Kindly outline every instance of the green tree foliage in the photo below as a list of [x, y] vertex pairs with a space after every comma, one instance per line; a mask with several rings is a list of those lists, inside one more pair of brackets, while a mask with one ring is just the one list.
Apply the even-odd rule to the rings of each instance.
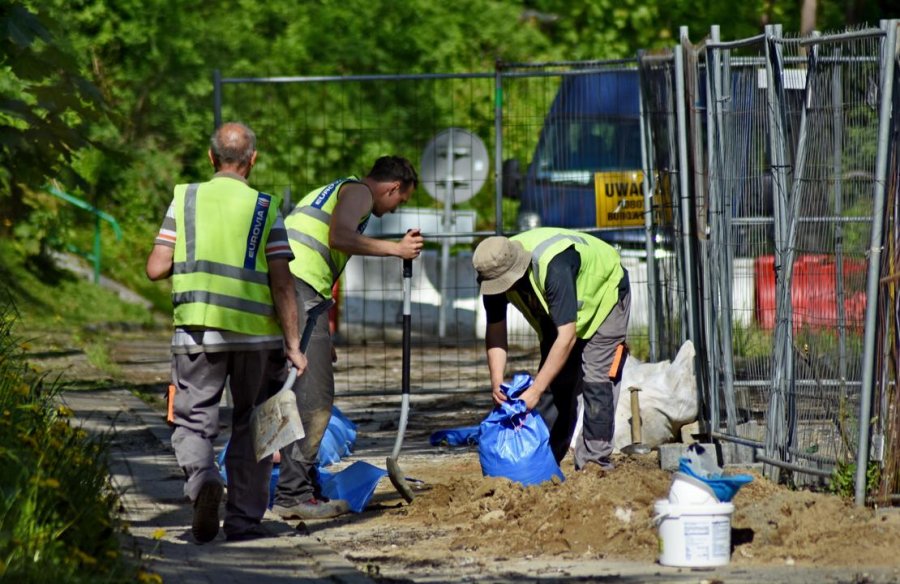
[[[3, 2], [0, 8], [0, 138], [0, 233], [9, 233], [15, 226], [23, 239], [38, 240], [53, 228], [52, 214], [46, 214], [47, 201], [35, 193], [50, 179], [61, 179], [72, 184], [84, 184], [84, 179], [72, 168], [79, 150], [90, 145], [90, 127], [103, 119], [102, 101], [96, 88], [85, 78], [82, 65], [56, 21], [43, 18], [19, 4]], [[34, 209], [43, 226], [36, 226], [27, 222]]]
[[[764, 22], [783, 22], [786, 30], [797, 30], [800, 1], [756, 0], [747, 3], [644, 0], [461, 0], [450, 4], [425, 0], [320, 0], [316, 2], [233, 0], [222, 3], [158, 0], [0, 0], [0, 67], [0, 198], [3, 202], [2, 230], [16, 226], [19, 239], [35, 241], [53, 233], [60, 239], [78, 239], [78, 226], [88, 226], [90, 217], [35, 194], [50, 177], [59, 180], [60, 186], [113, 214], [125, 228], [127, 241], [103, 254], [117, 259], [112, 274], [136, 285], [142, 280], [140, 266], [170, 197], [173, 184], [207, 177], [206, 142], [212, 127], [213, 69], [228, 77], [410, 73], [490, 72], [496, 60], [513, 62], [631, 57], [637, 49], [673, 45], [680, 25], [690, 25], [691, 37], [699, 40], [713, 22], [721, 22], [724, 39], [756, 34]], [[226, 116], [239, 115], [252, 122], [264, 115], [275, 122], [260, 132], [261, 158], [255, 177], [265, 176], [269, 184], [314, 184], [333, 172], [364, 172], [373, 157], [396, 144], [409, 144], [406, 156], [417, 157], [433, 128], [465, 118], [482, 137], [490, 136], [493, 93], [490, 84], [424, 85], [385, 87], [373, 83], [345, 89], [324, 105], [310, 92], [279, 89], [240, 99], [226, 87]], [[323, 132], [297, 137], [284, 132], [299, 115], [315, 120], [335, 119], [343, 110], [371, 123], [357, 140]], [[871, 3], [819, 0], [820, 29], [835, 28], [878, 14]]]

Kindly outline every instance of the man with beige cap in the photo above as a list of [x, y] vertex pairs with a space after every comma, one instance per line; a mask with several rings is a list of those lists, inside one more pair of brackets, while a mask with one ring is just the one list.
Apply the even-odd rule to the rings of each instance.
[[507, 362], [506, 305], [513, 303], [539, 335], [542, 360], [532, 385], [520, 397], [530, 409], [536, 409], [549, 427], [551, 448], [557, 461], [561, 461], [568, 449], [576, 422], [578, 393], [584, 398], [583, 432], [575, 447], [575, 469], [582, 470], [591, 462], [610, 470], [618, 385], [627, 350], [625, 340], [630, 308], [630, 289], [628, 275], [615, 248], [591, 235], [566, 229], [546, 227], [527, 231], [509, 238], [501, 236], [488, 237], [478, 245], [473, 256], [487, 317], [486, 348], [494, 403], [499, 404], [507, 399], [501, 390]]

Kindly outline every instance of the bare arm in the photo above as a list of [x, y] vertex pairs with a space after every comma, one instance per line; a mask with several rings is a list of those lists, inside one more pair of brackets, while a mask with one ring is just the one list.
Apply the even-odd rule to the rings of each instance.
[[158, 281], [170, 277], [172, 274], [174, 253], [174, 248], [164, 245], [155, 244], [148, 257], [145, 270], [147, 277], [152, 281]]
[[505, 320], [493, 323], [488, 323], [486, 328], [485, 341], [491, 384], [493, 401], [497, 404], [507, 400], [499, 387], [503, 383], [508, 351], [507, 330], [507, 325]]
[[405, 259], [415, 259], [421, 251], [424, 241], [418, 229], [411, 230], [399, 241], [390, 241], [371, 238], [357, 232], [359, 220], [372, 210], [372, 197], [368, 188], [363, 184], [350, 183], [341, 188], [338, 201], [332, 214], [329, 241], [330, 247], [351, 255], [383, 256], [393, 256]]
[[550, 349], [542, 367], [538, 372], [531, 387], [520, 396], [524, 400], [528, 409], [533, 409], [537, 404], [541, 395], [546, 391], [550, 384], [563, 368], [575, 343], [576, 338], [575, 323], [571, 322], [557, 327], [557, 336]]
[[269, 264], [269, 276], [273, 299], [283, 331], [286, 356], [298, 370], [298, 375], [302, 375], [307, 367], [307, 358], [299, 349], [298, 310], [294, 289], [294, 280], [289, 268], [289, 262], [285, 259], [270, 259]]

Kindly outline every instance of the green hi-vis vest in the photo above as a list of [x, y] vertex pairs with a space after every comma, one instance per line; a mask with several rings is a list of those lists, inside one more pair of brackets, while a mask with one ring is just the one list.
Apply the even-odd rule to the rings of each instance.
[[[325, 186], [308, 193], [285, 219], [288, 236], [295, 258], [289, 265], [294, 276], [308, 284], [325, 299], [331, 299], [333, 284], [337, 282], [351, 255], [329, 248], [329, 235], [331, 218], [338, 200], [338, 193], [344, 184], [352, 182], [361, 182], [353, 176], [339, 179]], [[371, 215], [369, 212], [358, 221], [357, 232], [362, 233], [365, 229]]]
[[176, 326], [213, 328], [253, 335], [280, 334], [281, 330], [276, 317], [269, 282], [265, 246], [280, 205], [280, 198], [257, 191], [237, 180], [225, 177], [217, 177], [206, 183], [175, 186], [174, 205], [176, 225], [176, 242], [174, 254], [173, 285], [174, 322]]
[[[624, 274], [619, 254], [613, 247], [594, 236], [566, 229], [549, 227], [530, 230], [511, 237], [511, 240], [520, 242], [532, 257], [530, 276], [530, 283], [545, 312], [550, 314], [545, 292], [547, 268], [551, 260], [573, 244], [581, 259], [581, 266], [576, 279], [577, 306], [576, 327], [576, 337], [587, 340], [594, 334], [618, 301], [618, 286]], [[536, 331], [540, 332], [537, 318], [529, 310], [519, 294], [512, 290], [507, 293], [510, 302], [518, 308]]]

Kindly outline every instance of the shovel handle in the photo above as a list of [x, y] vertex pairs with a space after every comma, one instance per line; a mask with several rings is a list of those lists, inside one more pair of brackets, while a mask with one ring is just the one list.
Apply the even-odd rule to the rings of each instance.
[[636, 387], [631, 387], [629, 390], [631, 395], [630, 398], [631, 403], [632, 441], [633, 444], [638, 444], [642, 442], [642, 429], [639, 400], [639, 394], [640, 389]]
[[291, 365], [289, 368], [289, 372], [287, 378], [282, 386], [281, 390], [292, 388], [293, 385], [297, 377], [298, 371], [295, 366]]

